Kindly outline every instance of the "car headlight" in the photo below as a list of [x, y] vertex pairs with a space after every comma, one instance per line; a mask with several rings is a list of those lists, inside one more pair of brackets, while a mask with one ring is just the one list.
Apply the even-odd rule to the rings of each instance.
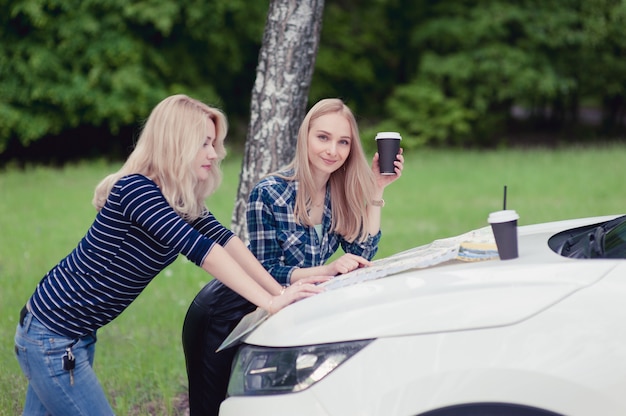
[[228, 389], [229, 396], [282, 394], [300, 391], [304, 390], [323, 378], [336, 368], [371, 342], [371, 340], [364, 340], [306, 346], [273, 348], [248, 345], [241, 347], [235, 359], [235, 365], [232, 372]]

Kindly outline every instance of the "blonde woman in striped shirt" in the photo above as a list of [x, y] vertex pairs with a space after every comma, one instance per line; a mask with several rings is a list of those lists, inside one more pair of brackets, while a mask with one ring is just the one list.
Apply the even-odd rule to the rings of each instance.
[[15, 351], [21, 367], [29, 382], [23, 414], [28, 415], [112, 415], [113, 411], [92, 368], [94, 357], [97, 331], [124, 311], [153, 279], [181, 254], [252, 303], [273, 313], [292, 302], [318, 293], [320, 289], [309, 283], [284, 290], [259, 263], [239, 238], [219, 223], [203, 202], [221, 184], [220, 162], [225, 156], [224, 142], [228, 123], [222, 112], [184, 95], [174, 95], [165, 99], [154, 108], [144, 126], [135, 148], [121, 169], [105, 178], [96, 188], [93, 202], [97, 210], [95, 220], [75, 249], [44, 276], [22, 310], [15, 338]]

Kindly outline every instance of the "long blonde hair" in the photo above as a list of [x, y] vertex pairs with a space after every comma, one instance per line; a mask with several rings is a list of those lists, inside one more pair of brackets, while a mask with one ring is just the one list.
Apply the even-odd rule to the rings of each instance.
[[368, 227], [367, 204], [372, 200], [375, 189], [375, 178], [366, 158], [360, 139], [357, 123], [351, 110], [340, 99], [331, 98], [321, 100], [314, 105], [306, 115], [299, 129], [295, 157], [285, 169], [294, 169], [294, 174], [290, 177], [281, 176], [288, 180], [297, 180], [299, 184], [297, 192], [294, 213], [299, 224], [313, 225], [308, 212], [315, 189], [308, 156], [308, 136], [311, 124], [318, 118], [327, 114], [337, 113], [346, 118], [350, 125], [352, 137], [350, 152], [343, 166], [338, 169], [330, 175], [329, 181], [331, 192], [332, 217], [331, 230], [341, 235], [348, 241], [364, 241], [368, 236]]
[[[99, 210], [103, 207], [115, 183], [124, 176], [131, 174], [142, 174], [156, 182], [168, 202], [181, 217], [190, 221], [199, 217], [206, 208], [205, 199], [219, 187], [222, 179], [220, 163], [226, 155], [224, 141], [228, 128], [227, 119], [221, 111], [180, 93], [166, 98], [154, 108], [144, 125], [135, 147], [120, 170], [104, 178], [96, 187], [92, 204]], [[211, 120], [215, 124], [216, 138], [214, 144], [218, 159], [213, 163], [209, 179], [202, 181], [198, 180], [194, 167], [194, 162], [207, 137], [208, 124]]]

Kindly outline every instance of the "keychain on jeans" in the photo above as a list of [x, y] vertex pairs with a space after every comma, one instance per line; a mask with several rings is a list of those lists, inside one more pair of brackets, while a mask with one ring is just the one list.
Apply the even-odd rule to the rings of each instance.
[[70, 372], [70, 385], [72, 385], [73, 387], [74, 382], [73, 371], [75, 367], [75, 358], [72, 351], [71, 346], [70, 346], [66, 348], [66, 352], [65, 353], [62, 357], [62, 369]]

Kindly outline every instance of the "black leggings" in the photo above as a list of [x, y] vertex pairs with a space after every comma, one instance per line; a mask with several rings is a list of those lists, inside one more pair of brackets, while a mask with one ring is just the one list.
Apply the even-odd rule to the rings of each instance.
[[197, 295], [191, 304], [186, 315], [183, 327], [182, 338], [183, 348], [185, 356], [189, 387], [189, 396], [190, 416], [209, 416], [218, 414], [220, 404], [226, 397], [228, 381], [231, 372], [232, 362], [238, 347], [234, 346], [216, 353], [218, 348], [243, 317], [256, 309], [254, 305], [225, 286], [217, 280], [211, 280]]

